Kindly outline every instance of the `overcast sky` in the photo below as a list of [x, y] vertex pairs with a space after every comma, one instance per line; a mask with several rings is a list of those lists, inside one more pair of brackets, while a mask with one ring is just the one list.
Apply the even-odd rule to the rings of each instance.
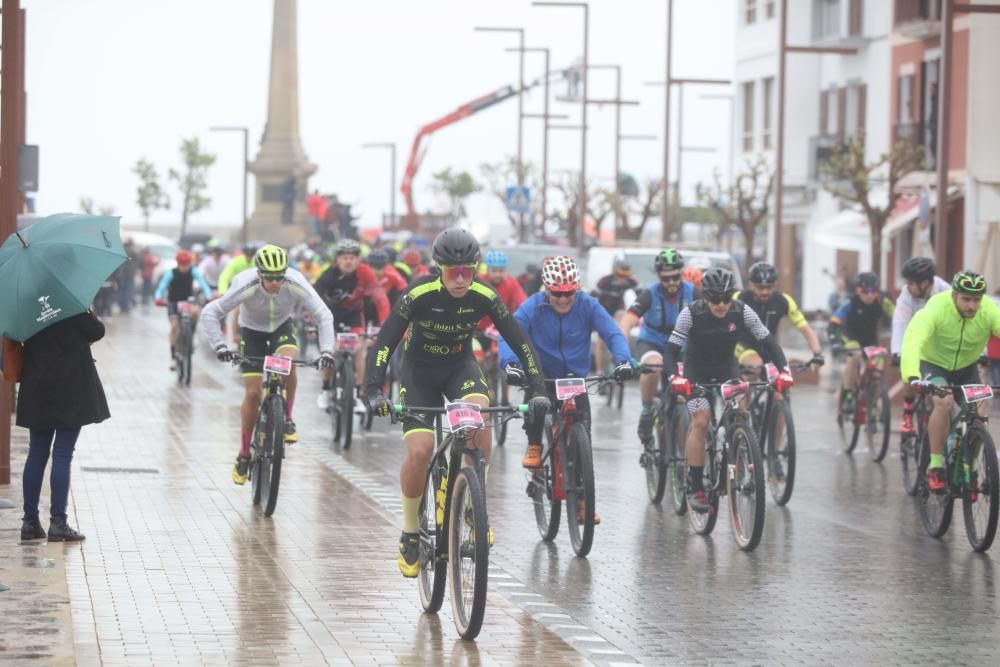
[[[132, 165], [145, 156], [163, 173], [178, 165], [180, 139], [197, 135], [218, 160], [208, 175], [212, 207], [194, 217], [193, 223], [238, 223], [242, 182], [240, 134], [208, 132], [213, 124], [250, 127], [250, 157], [254, 159], [265, 122], [273, 1], [261, 0], [21, 0], [27, 16], [28, 142], [40, 145], [41, 165], [38, 209], [42, 214], [77, 209], [81, 195], [114, 207], [126, 222], [140, 220]], [[320, 167], [309, 185], [354, 204], [365, 226], [376, 225], [388, 207], [388, 151], [361, 149], [363, 141], [397, 142], [400, 177], [416, 130], [468, 101], [517, 81], [517, 55], [503, 50], [516, 45], [517, 35], [474, 33], [476, 25], [525, 27], [527, 45], [552, 48], [552, 68], [567, 67], [582, 54], [582, 11], [531, 6], [528, 0], [483, 1], [463, 0], [298, 0], [300, 123], [305, 154]], [[590, 61], [594, 64], [620, 64], [623, 68], [623, 96], [642, 103], [623, 110], [623, 132], [658, 136], [655, 142], [624, 142], [621, 169], [642, 178], [659, 176], [662, 170], [663, 88], [643, 85], [665, 77], [665, 3], [661, 0], [591, 0]], [[436, 133], [413, 189], [420, 211], [435, 202], [428, 185], [430, 173], [448, 166], [479, 176], [479, 165], [516, 153], [516, 98]], [[733, 68], [734, 0], [675, 0], [674, 76], [683, 77], [729, 77]], [[718, 147], [719, 153], [686, 153], [684, 164], [686, 197], [698, 179], [707, 179], [715, 165], [727, 165], [729, 108], [727, 101], [701, 99], [693, 88], [685, 102], [685, 144]], [[613, 108], [591, 109], [588, 175], [611, 182], [613, 170]], [[553, 172], [579, 168], [579, 133], [563, 129], [550, 135], [550, 167]], [[525, 120], [525, 159], [541, 164], [541, 120]], [[483, 195], [470, 203], [470, 216], [481, 222], [503, 218], [503, 209]], [[591, 72], [591, 97], [614, 97], [613, 71]], [[526, 55], [526, 80], [542, 74], [542, 55]], [[541, 112], [540, 87], [525, 100], [526, 112]], [[568, 112], [577, 123], [579, 105], [551, 103], [551, 112]], [[174, 212], [159, 212], [153, 220], [176, 220]]]

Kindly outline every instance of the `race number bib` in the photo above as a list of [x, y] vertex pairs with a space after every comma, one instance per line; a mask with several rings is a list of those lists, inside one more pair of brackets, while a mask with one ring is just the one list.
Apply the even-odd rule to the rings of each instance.
[[557, 400], [564, 401], [570, 399], [578, 395], [586, 393], [586, 381], [582, 378], [565, 378], [555, 380], [556, 396]]
[[353, 352], [357, 349], [359, 336], [354, 333], [336, 333], [336, 349], [339, 351]]
[[983, 401], [993, 397], [993, 390], [990, 385], [974, 384], [962, 385], [962, 390], [965, 400], [969, 403], [973, 403]]
[[474, 429], [484, 427], [484, 422], [480, 406], [472, 403], [456, 402], [446, 403], [446, 412], [450, 431], [453, 433], [466, 429]]
[[292, 367], [292, 359], [287, 357], [279, 356], [272, 356], [268, 355], [265, 358], [263, 367], [265, 371], [282, 375], [289, 375]]
[[766, 371], [768, 380], [773, 382], [778, 376], [779, 372], [776, 366], [772, 363], [766, 363]]

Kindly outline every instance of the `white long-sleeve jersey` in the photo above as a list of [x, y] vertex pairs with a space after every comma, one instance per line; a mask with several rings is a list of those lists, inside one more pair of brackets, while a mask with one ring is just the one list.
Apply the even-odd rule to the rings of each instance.
[[[900, 353], [903, 337], [907, 326], [914, 315], [926, 305], [928, 298], [916, 298], [911, 295], [908, 289], [904, 286], [896, 302], [892, 323], [891, 353], [896, 354]], [[950, 283], [935, 275], [930, 296], [951, 289]]]

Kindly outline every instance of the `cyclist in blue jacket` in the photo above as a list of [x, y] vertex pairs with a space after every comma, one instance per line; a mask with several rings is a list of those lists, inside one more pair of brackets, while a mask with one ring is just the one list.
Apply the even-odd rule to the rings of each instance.
[[[591, 367], [591, 332], [596, 330], [614, 356], [615, 361], [614, 378], [628, 380], [633, 374], [630, 351], [626, 339], [614, 320], [595, 298], [580, 290], [580, 274], [576, 263], [571, 257], [557, 256], [544, 259], [541, 275], [545, 291], [533, 294], [515, 311], [515, 317], [535, 348], [544, 374], [549, 378], [586, 377]], [[529, 443], [522, 463], [525, 468], [541, 467], [543, 420], [536, 422], [526, 421], [525, 426]], [[500, 362], [505, 371], [508, 383], [516, 386], [524, 383], [524, 371], [518, 366], [519, 360], [505, 340], [501, 339], [499, 344]], [[590, 415], [588, 396], [584, 394], [576, 397], [576, 406], [584, 415], [589, 431]], [[555, 404], [554, 387], [549, 398]]]

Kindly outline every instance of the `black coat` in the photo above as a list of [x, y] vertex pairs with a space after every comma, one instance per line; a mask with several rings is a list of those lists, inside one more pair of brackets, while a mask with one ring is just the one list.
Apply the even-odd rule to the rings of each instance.
[[58, 322], [29, 338], [24, 345], [24, 359], [20, 389], [18, 397], [16, 422], [18, 426], [36, 429], [71, 429], [102, 421], [110, 417], [107, 400], [91, 354], [90, 344], [101, 339], [105, 333], [105, 326], [91, 313], [83, 313]]

